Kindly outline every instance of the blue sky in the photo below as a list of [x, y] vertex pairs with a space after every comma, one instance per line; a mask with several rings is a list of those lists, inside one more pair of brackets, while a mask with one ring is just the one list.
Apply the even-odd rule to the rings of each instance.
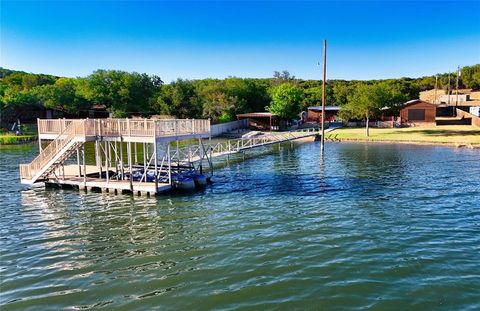
[[12, 69], [74, 77], [87, 75], [96, 69], [118, 69], [159, 75], [166, 83], [177, 78], [221, 78], [229, 76], [250, 77], [271, 77], [274, 70], [288, 70], [299, 78], [321, 79], [321, 68], [315, 65], [322, 57], [322, 39], [328, 39], [328, 79], [371, 79], [408, 76], [415, 77], [456, 70], [457, 65], [480, 64], [480, 1], [426, 1], [422, 2], [410, 1], [340, 1], [336, 2], [316, 1], [266, 1], [262, 2], [250, 1], [176, 1], [66, 1], [56, 2], [34, 1], [7, 1], [1, 0], [1, 66]]

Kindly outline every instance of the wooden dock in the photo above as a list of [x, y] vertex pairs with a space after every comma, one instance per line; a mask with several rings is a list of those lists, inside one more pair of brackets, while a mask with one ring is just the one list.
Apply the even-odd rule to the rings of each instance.
[[[167, 182], [159, 182], [156, 188], [154, 182], [133, 181], [131, 185], [129, 180], [124, 180], [110, 179], [95, 177], [89, 177], [102, 174], [101, 173], [96, 165], [86, 165], [84, 168], [80, 167], [80, 174], [79, 171], [79, 167], [74, 164], [69, 164], [57, 169], [54, 175], [61, 176], [60, 178], [52, 180], [47, 180], [46, 184], [50, 186], [57, 185], [61, 187], [72, 188], [87, 191], [108, 192], [117, 194], [122, 193], [132, 193], [138, 195], [156, 195], [154, 194], [165, 192], [171, 189], [171, 185]], [[115, 171], [117, 167], [109, 167], [108, 171]], [[86, 178], [83, 177], [83, 171], [85, 168]]]
[[[29, 164], [20, 164], [21, 183], [32, 184], [39, 182], [62, 187], [72, 187], [82, 190], [109, 192], [126, 192], [151, 195], [170, 190], [175, 184], [171, 175], [177, 176], [190, 171], [202, 173], [204, 162], [210, 167], [208, 179], [213, 175], [212, 158], [241, 153], [247, 150], [315, 136], [319, 133], [313, 129], [276, 133], [268, 133], [255, 137], [249, 137], [212, 143], [210, 139], [210, 120], [181, 119], [165, 120], [137, 119], [93, 119], [71, 120], [66, 119], [46, 120], [38, 119], [38, 123], [40, 154]], [[85, 144], [93, 141], [95, 165], [86, 165]], [[180, 148], [179, 142], [187, 139], [190, 143]], [[76, 164], [71, 163], [76, 156]]]

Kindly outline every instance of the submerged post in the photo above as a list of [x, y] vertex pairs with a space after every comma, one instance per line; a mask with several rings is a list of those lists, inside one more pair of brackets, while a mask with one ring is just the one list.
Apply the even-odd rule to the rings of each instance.
[[326, 73], [326, 40], [324, 40], [323, 70], [322, 92], [322, 109], [321, 130], [321, 152], [323, 153], [324, 149], [324, 145], [325, 141], [324, 137], [325, 131], [325, 93]]

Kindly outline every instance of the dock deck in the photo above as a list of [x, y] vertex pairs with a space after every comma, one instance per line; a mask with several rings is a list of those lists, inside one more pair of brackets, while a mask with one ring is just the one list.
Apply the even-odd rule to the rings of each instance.
[[151, 119], [85, 119], [81, 120], [75, 119], [38, 119], [38, 134], [39, 140], [52, 140], [57, 139], [59, 135], [63, 133], [75, 123], [83, 125], [84, 131], [78, 134], [84, 136], [87, 141], [92, 141], [99, 138], [103, 140], [141, 142], [166, 141], [181, 140], [202, 137], [209, 137], [210, 133], [210, 121], [201, 119], [161, 119], [157, 120]]

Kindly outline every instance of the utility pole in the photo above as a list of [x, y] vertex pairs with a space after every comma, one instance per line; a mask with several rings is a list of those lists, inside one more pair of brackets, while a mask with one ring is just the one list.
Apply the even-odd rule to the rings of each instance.
[[448, 96], [447, 105], [450, 106], [450, 86], [451, 88], [450, 83], [450, 71], [448, 74], [448, 81], [447, 94]]
[[435, 77], [435, 85], [434, 98], [434, 102], [432, 103], [436, 104], [437, 102], [437, 91], [438, 77], [438, 73]]
[[326, 73], [326, 40], [324, 40], [324, 44], [323, 45], [324, 49], [323, 62], [323, 71], [322, 92], [322, 110], [321, 129], [321, 149], [322, 155], [324, 151], [325, 135], [325, 93]]
[[456, 86], [456, 105], [455, 105], [457, 108], [458, 104], [458, 94], [459, 82], [460, 70], [460, 66], [458, 66], [457, 69]]

